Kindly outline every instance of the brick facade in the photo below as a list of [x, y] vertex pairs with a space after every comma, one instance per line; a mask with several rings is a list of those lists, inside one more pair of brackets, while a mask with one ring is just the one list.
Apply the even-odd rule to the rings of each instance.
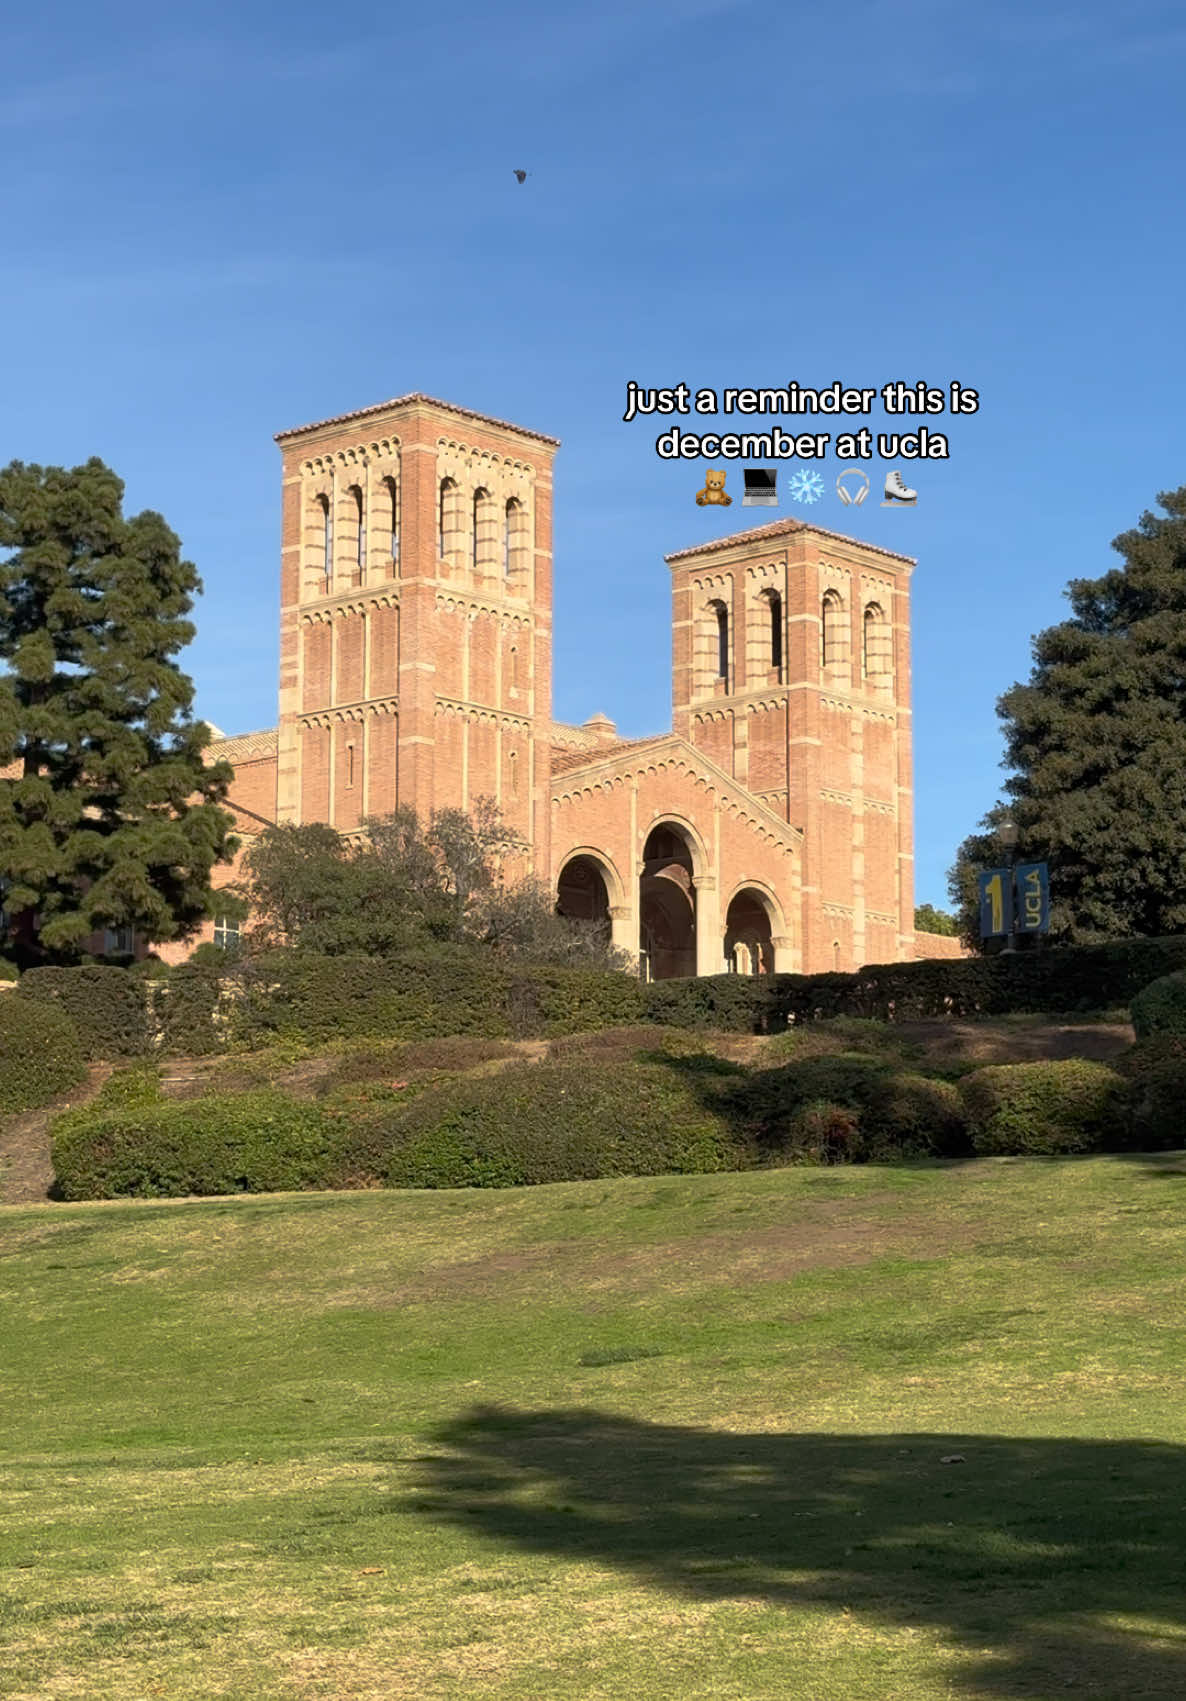
[[210, 753], [233, 761], [238, 823], [327, 821], [345, 833], [405, 802], [422, 814], [492, 796], [531, 848], [525, 863], [552, 884], [566, 913], [607, 917], [615, 940], [653, 974], [771, 969], [811, 972], [914, 957], [910, 667], [909, 558], [791, 519], [672, 554], [673, 731], [653, 738], [623, 742], [603, 714], [577, 727], [552, 722], [552, 439], [418, 394], [278, 435], [283, 467], [279, 728], [215, 742]]

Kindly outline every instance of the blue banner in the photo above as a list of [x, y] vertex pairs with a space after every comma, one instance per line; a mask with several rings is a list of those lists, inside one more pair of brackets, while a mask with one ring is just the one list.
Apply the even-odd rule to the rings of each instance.
[[980, 924], [980, 934], [982, 938], [1006, 935], [1011, 931], [1013, 897], [1011, 871], [1006, 868], [979, 872], [978, 877]]
[[1049, 929], [1049, 892], [1048, 865], [1044, 862], [1019, 865], [1015, 872], [1017, 896], [1017, 930], [1021, 933], [1047, 933]]

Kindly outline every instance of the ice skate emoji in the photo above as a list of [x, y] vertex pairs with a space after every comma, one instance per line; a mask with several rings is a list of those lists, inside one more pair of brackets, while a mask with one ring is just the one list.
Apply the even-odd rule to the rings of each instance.
[[916, 504], [918, 491], [905, 485], [899, 470], [895, 467], [886, 476], [884, 490], [884, 499], [880, 505], [887, 507]]

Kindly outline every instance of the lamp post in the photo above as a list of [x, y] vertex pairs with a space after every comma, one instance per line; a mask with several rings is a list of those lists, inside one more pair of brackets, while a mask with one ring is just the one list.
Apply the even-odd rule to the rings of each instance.
[[1003, 953], [1016, 953], [1016, 917], [1014, 883], [1014, 872], [1019, 831], [1017, 824], [1011, 819], [1007, 819], [997, 825], [996, 836], [1008, 856], [1008, 908], [1009, 926]]

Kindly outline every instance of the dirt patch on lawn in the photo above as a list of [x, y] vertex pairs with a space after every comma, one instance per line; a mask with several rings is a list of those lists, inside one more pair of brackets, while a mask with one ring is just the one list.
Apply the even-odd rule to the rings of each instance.
[[[725, 1277], [737, 1284], [785, 1281], [808, 1269], [827, 1269], [867, 1264], [886, 1257], [935, 1259], [975, 1244], [965, 1224], [937, 1224], [933, 1216], [896, 1212], [885, 1220], [870, 1219], [869, 1207], [900, 1205], [898, 1195], [886, 1193], [848, 1202], [812, 1203], [807, 1216], [797, 1222], [723, 1232], [690, 1234], [685, 1238], [625, 1249], [611, 1242], [561, 1242], [496, 1253], [431, 1270], [385, 1291], [376, 1285], [335, 1295], [334, 1306], [382, 1308], [476, 1299], [492, 1296], [531, 1298], [548, 1289], [575, 1287], [613, 1304], [622, 1294], [650, 1289], [660, 1280], [666, 1293], [699, 1289]], [[595, 1298], [587, 1310], [601, 1309]]]

